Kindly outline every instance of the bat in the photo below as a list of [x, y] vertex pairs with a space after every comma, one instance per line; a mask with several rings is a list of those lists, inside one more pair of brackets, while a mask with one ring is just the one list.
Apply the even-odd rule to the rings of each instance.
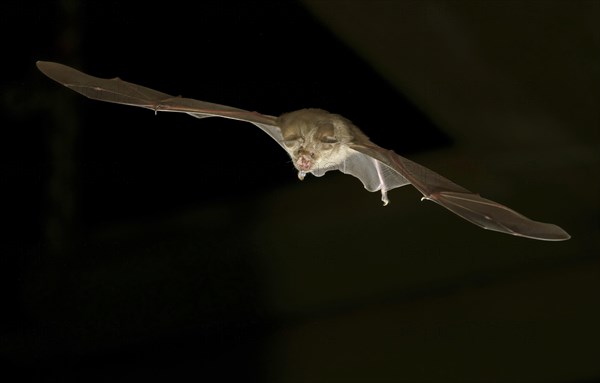
[[427, 168], [371, 142], [363, 132], [344, 117], [319, 109], [303, 109], [283, 114], [278, 117], [258, 113], [223, 105], [170, 95], [116, 78], [104, 79], [91, 76], [59, 63], [38, 61], [37, 66], [42, 73], [61, 84], [91, 99], [146, 108], [158, 112], [173, 112], [186, 113], [196, 118], [219, 117], [249, 122], [261, 129], [277, 142], [290, 156], [301, 181], [310, 173], [319, 178], [329, 171], [337, 170], [358, 178], [369, 192], [380, 191], [383, 204], [388, 205], [388, 192], [393, 189], [410, 184], [424, 195], [421, 199], [435, 202], [468, 221], [485, 229], [538, 240], [557, 241], [570, 239], [570, 235], [557, 225], [532, 220], [503, 205], [485, 198], [462, 187]]

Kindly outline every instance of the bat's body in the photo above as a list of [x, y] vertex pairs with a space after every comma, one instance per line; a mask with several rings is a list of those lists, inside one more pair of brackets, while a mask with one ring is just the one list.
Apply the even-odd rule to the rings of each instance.
[[90, 98], [98, 100], [147, 108], [156, 111], [166, 111], [186, 113], [198, 118], [216, 116], [250, 122], [269, 134], [290, 156], [301, 180], [309, 173], [319, 177], [332, 170], [338, 170], [359, 178], [368, 191], [380, 191], [385, 205], [389, 202], [387, 194], [390, 190], [410, 183], [424, 195], [423, 199], [432, 200], [472, 223], [487, 229], [524, 237], [542, 240], [557, 241], [569, 239], [569, 235], [556, 225], [534, 221], [498, 203], [481, 197], [426, 168], [372, 143], [364, 133], [345, 118], [319, 109], [304, 109], [284, 114], [279, 117], [270, 116], [213, 103], [173, 96], [118, 79], [100, 79], [83, 73], [62, 64], [41, 61], [36, 64], [42, 72], [59, 83]]

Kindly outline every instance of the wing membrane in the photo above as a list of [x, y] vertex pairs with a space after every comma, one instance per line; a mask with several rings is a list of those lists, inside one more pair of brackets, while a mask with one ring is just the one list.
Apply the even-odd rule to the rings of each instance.
[[[425, 167], [369, 142], [362, 144], [350, 144], [351, 148], [373, 158], [392, 169], [407, 180], [424, 195], [423, 199], [431, 200], [444, 207], [459, 216], [485, 229], [541, 240], [556, 241], [570, 239], [570, 235], [557, 225], [535, 221], [503, 205], [485, 198], [468, 190]], [[388, 190], [398, 187], [391, 184]]]
[[37, 66], [41, 72], [61, 84], [91, 99], [108, 102], [140, 107], [152, 110], [156, 112], [175, 112], [186, 113], [198, 118], [210, 117], [214, 116], [251, 122], [263, 130], [281, 144], [282, 139], [280, 130], [276, 124], [276, 117], [261, 114], [223, 105], [192, 99], [174, 96], [139, 85], [124, 81], [118, 78], [104, 79], [92, 76], [65, 65], [53, 62], [38, 61]]

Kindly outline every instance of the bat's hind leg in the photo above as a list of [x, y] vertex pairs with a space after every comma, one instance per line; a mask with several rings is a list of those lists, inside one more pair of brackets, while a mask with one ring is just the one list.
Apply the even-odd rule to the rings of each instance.
[[388, 189], [384, 178], [383, 173], [380, 162], [376, 160], [373, 160], [377, 172], [377, 176], [380, 182], [379, 188], [381, 192], [381, 199], [383, 203], [384, 207], [388, 205], [389, 201], [387, 194]]

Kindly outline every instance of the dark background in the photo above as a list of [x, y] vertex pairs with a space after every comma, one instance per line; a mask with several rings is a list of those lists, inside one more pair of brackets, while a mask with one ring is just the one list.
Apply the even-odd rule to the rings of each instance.
[[[600, 42], [598, 2], [440, 2], [181, 2], [63, 1], [59, 2], [3, 2], [1, 16], [3, 47], [1, 168], [5, 230], [1, 246], [0, 356], [4, 368], [41, 381], [130, 381], [189, 377], [211, 381], [534, 381], [583, 382], [600, 380], [599, 279]], [[349, 117], [377, 143], [423, 163], [463, 185], [536, 219], [557, 223], [574, 237], [562, 244], [533, 241], [480, 230], [430, 203], [419, 203], [419, 193], [409, 187], [392, 191], [390, 207], [381, 208], [379, 194], [364, 192], [359, 181], [336, 173], [299, 182], [286, 154], [259, 129], [241, 122], [166, 114], [87, 100], [45, 77], [34, 67], [37, 60], [59, 61], [99, 77], [118, 77], [166, 92], [275, 115], [305, 107], [318, 107]]]

